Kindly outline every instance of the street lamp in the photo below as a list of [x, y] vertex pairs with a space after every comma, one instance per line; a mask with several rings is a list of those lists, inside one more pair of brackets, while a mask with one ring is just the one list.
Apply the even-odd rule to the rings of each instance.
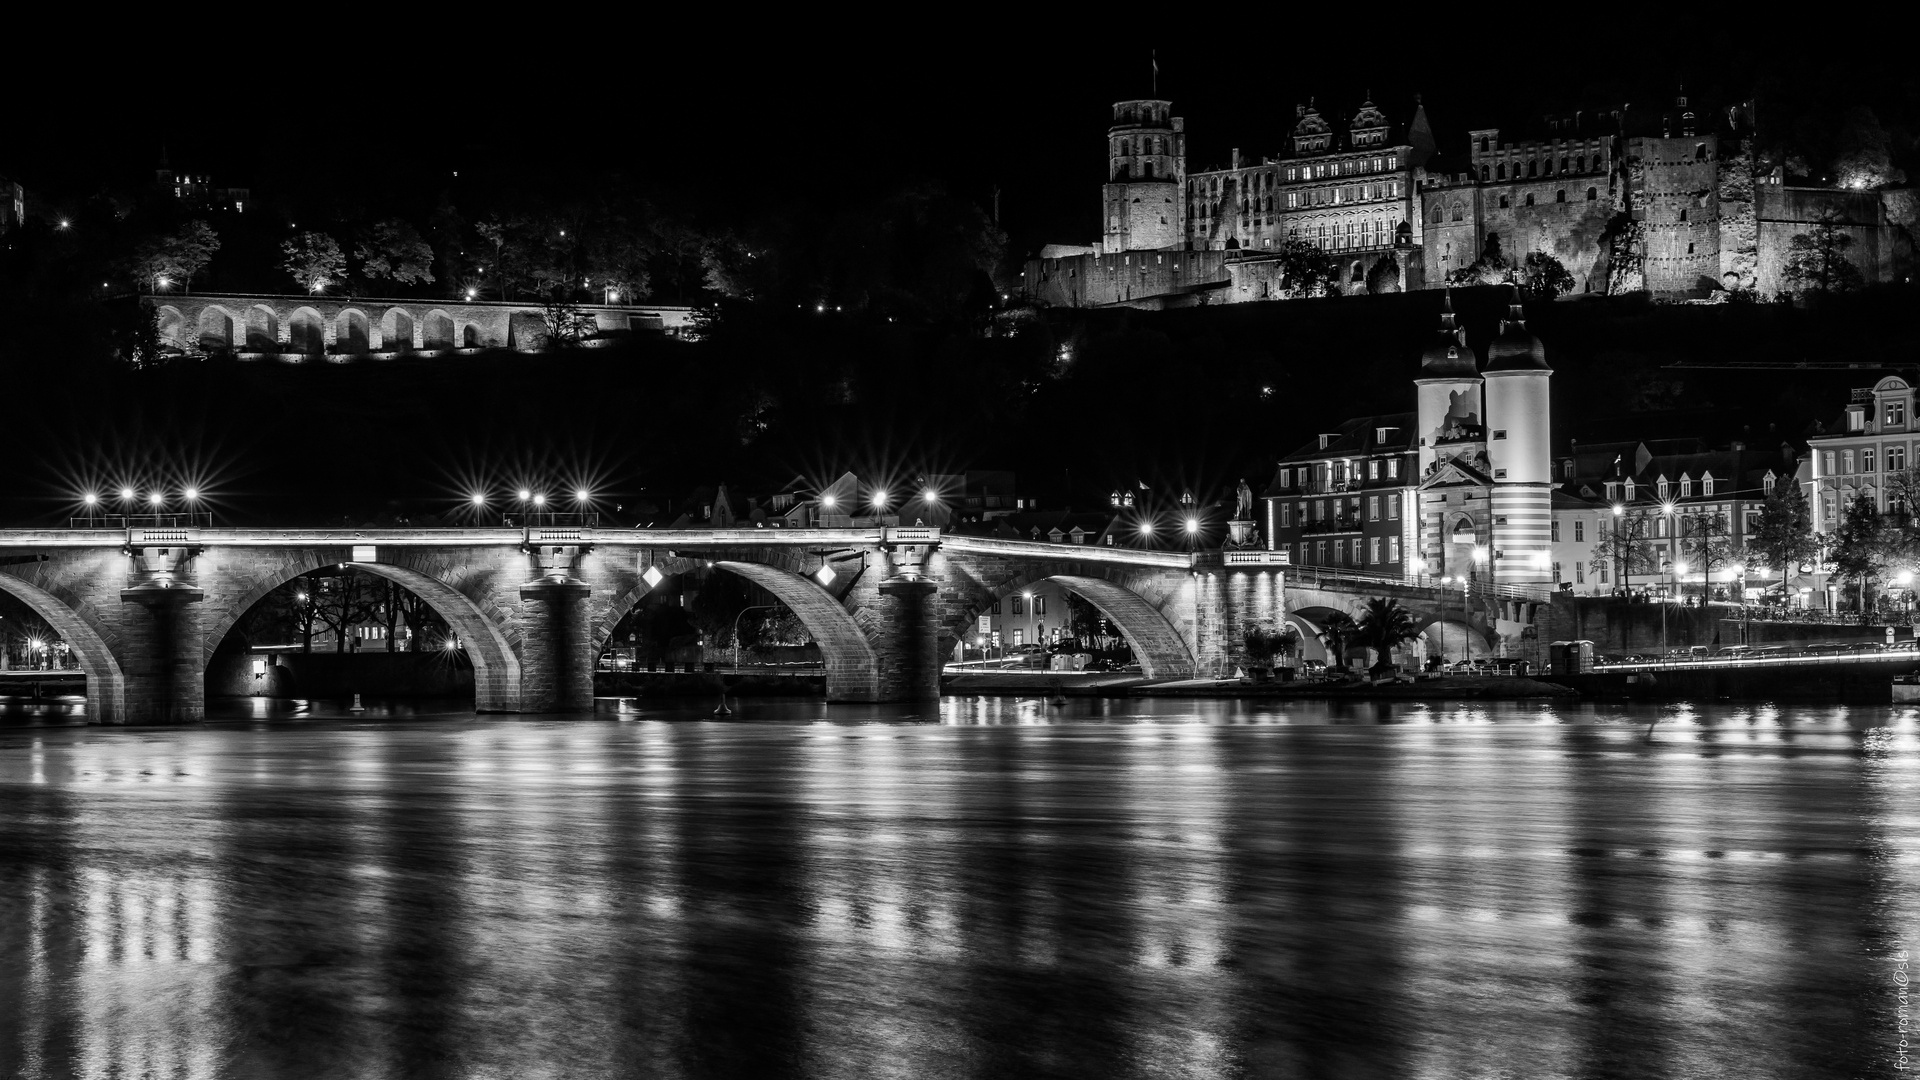
[[871, 497], [871, 503], [875, 511], [883, 514], [887, 506], [889, 495], [885, 489], [881, 489], [875, 491]]

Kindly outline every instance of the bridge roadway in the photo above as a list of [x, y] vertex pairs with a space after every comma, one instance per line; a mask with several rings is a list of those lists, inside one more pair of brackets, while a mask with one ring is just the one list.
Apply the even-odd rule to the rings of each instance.
[[476, 707], [483, 711], [544, 712], [591, 710], [593, 669], [613, 628], [651, 591], [674, 575], [705, 567], [736, 574], [763, 587], [793, 611], [821, 646], [829, 700], [886, 701], [937, 698], [942, 658], [1009, 594], [1049, 579], [1090, 601], [1125, 635], [1149, 678], [1228, 672], [1245, 661], [1245, 630], [1292, 619], [1312, 630], [1314, 613], [1334, 608], [1357, 613], [1369, 595], [1396, 595], [1428, 626], [1452, 616], [1447, 636], [1474, 634], [1486, 648], [1496, 619], [1491, 608], [1463, 613], [1461, 597], [1378, 578], [1315, 574], [1309, 587], [1291, 587], [1280, 555], [1259, 551], [1163, 551], [971, 537], [918, 527], [645, 530], [560, 527], [441, 529], [280, 529], [138, 526], [0, 531], [0, 587], [31, 608], [67, 640], [86, 675], [93, 718], [108, 723], [194, 721], [203, 715], [207, 670], [245, 646], [231, 631], [251, 607], [287, 582], [326, 565], [351, 566], [396, 582], [430, 605], [451, 627], [475, 668]]

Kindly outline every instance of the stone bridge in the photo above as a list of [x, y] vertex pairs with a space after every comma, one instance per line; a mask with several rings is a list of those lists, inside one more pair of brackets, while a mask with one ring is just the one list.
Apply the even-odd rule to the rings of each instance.
[[[760, 585], [794, 612], [822, 648], [830, 701], [893, 701], [937, 698], [942, 657], [1008, 594], [1049, 579], [1091, 601], [1128, 639], [1149, 677], [1226, 674], [1243, 661], [1245, 629], [1287, 617], [1297, 603], [1313, 611], [1333, 604], [1355, 611], [1383, 586], [1316, 579], [1295, 595], [1277, 555], [1268, 552], [1184, 553], [943, 535], [933, 528], [618, 530], [576, 528], [365, 530], [136, 527], [0, 531], [0, 588], [29, 606], [67, 640], [86, 675], [94, 720], [108, 723], [193, 721], [203, 716], [207, 669], [242, 616], [275, 589], [318, 568], [351, 566], [399, 583], [433, 608], [450, 626], [474, 666], [477, 709], [507, 713], [591, 710], [592, 671], [615, 626], [652, 590], [673, 575], [703, 566], [734, 574]], [[1405, 597], [1430, 622], [1444, 618], [1426, 589]]]
[[[495, 302], [251, 294], [185, 296], [161, 295], [141, 298], [157, 313], [162, 340], [188, 352], [298, 361], [320, 357], [392, 358], [406, 353], [433, 355], [492, 349], [543, 350], [548, 343], [545, 310], [541, 305]], [[682, 332], [691, 324], [692, 309], [684, 306], [629, 304], [580, 305], [579, 311], [592, 320], [594, 334], [605, 335], [629, 331]]]

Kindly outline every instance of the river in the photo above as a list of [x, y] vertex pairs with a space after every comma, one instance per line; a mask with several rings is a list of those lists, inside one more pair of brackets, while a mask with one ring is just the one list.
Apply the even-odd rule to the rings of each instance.
[[708, 702], [663, 708], [608, 701], [594, 719], [479, 716], [456, 708], [255, 706], [182, 730], [88, 728], [71, 702], [0, 705], [0, 1077], [1853, 1077], [1897, 1074], [1906, 962], [1920, 938], [1920, 712], [1912, 708], [1275, 702], [957, 698], [922, 707], [828, 706], [816, 700], [743, 700], [717, 721]]

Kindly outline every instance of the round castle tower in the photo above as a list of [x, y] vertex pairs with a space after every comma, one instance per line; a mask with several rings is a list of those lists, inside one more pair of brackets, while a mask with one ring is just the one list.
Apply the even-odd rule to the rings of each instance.
[[1509, 312], [1491, 349], [1484, 376], [1488, 434], [1488, 458], [1494, 477], [1492, 500], [1496, 580], [1505, 583], [1544, 583], [1552, 580], [1550, 529], [1551, 518], [1550, 399], [1549, 381], [1552, 373], [1539, 340], [1526, 329], [1518, 288], [1512, 287]]
[[1437, 446], [1448, 431], [1464, 432], [1481, 425], [1485, 412], [1482, 400], [1482, 386], [1474, 354], [1465, 342], [1464, 331], [1457, 326], [1449, 289], [1444, 296], [1437, 341], [1423, 353], [1422, 364], [1417, 377], [1418, 455], [1419, 476], [1424, 478], [1438, 459]]
[[1103, 250], [1108, 253], [1136, 250], [1179, 249], [1185, 238], [1185, 164], [1183, 119], [1171, 116], [1171, 101], [1152, 99], [1116, 102], [1108, 137], [1109, 181], [1103, 188]]

